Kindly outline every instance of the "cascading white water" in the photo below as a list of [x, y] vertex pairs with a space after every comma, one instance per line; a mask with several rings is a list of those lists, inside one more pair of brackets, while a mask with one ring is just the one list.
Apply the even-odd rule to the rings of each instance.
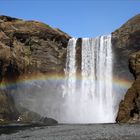
[[75, 48], [77, 40], [78, 39], [73, 38], [69, 40], [67, 48], [67, 54], [66, 67], [65, 71], [66, 77], [66, 83], [65, 81], [63, 96], [67, 95], [66, 96], [66, 100], [64, 108], [65, 110], [66, 108], [65, 112], [65, 116], [63, 122], [69, 122], [73, 121], [70, 119], [75, 117], [74, 116], [75, 108], [70, 104], [74, 104], [76, 103], [75, 101], [76, 97], [75, 92], [76, 94], [76, 46]]
[[72, 123], [106, 123], [115, 122], [114, 103], [112, 87], [112, 82], [113, 84], [112, 77], [112, 62], [113, 58], [111, 46], [111, 35], [107, 35], [109, 36], [104, 36], [98, 37], [94, 39], [84, 38], [82, 39], [81, 66], [81, 78], [80, 82], [76, 75], [76, 39], [73, 38], [69, 40], [67, 51], [67, 55], [66, 72], [65, 70], [66, 76], [66, 83], [64, 93], [65, 103], [64, 107], [65, 111], [64, 119], [63, 122]]
[[[113, 101], [112, 82], [112, 59], [111, 40], [111, 36], [103, 36], [93, 39], [84, 38], [82, 41], [82, 85], [81, 90], [82, 88], [81, 95], [81, 103], [83, 107], [84, 111], [82, 115], [83, 115], [83, 120], [84, 122], [97, 123], [114, 122]], [[85, 114], [91, 114], [88, 118]]]

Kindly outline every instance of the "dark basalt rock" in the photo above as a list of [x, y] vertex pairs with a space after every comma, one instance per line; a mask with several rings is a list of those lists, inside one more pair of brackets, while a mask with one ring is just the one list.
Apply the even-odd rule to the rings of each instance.
[[0, 22], [6, 22], [13, 21], [22, 20], [20, 19], [14, 18], [9, 16], [1, 15], [0, 18]]
[[46, 118], [44, 118], [40, 121], [44, 123], [42, 124], [49, 125], [55, 125], [59, 123], [55, 120], [54, 119], [45, 117]]
[[12, 96], [5, 91], [4, 90], [0, 90], [0, 123], [2, 123], [7, 122], [12, 120], [16, 120], [18, 116], [18, 112], [15, 106], [14, 100], [13, 100]]
[[43, 117], [37, 113], [29, 110], [25, 108], [21, 107], [18, 107], [18, 111], [19, 115], [18, 113], [18, 118], [16, 122], [22, 124], [29, 124], [44, 125], [55, 125], [59, 123], [55, 120], [51, 118]]

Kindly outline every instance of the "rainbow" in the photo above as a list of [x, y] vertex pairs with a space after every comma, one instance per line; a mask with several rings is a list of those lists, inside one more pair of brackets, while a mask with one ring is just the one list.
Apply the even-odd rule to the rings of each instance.
[[133, 82], [134, 81], [130, 80], [121, 78], [116, 77], [118, 78], [114, 77], [113, 80], [113, 85], [115, 85], [117, 87], [121, 87], [126, 89], [130, 88]]
[[[2, 82], [0, 85], [0, 89], [16, 89], [17, 87], [20, 88], [26, 88], [27, 85], [28, 87], [32, 85], [32, 83], [36, 82], [37, 83], [45, 82], [49, 81], [53, 82], [57, 82], [61, 83], [64, 82], [65, 78], [64, 74], [48, 74], [46, 75], [35, 75], [29, 76], [31, 75], [22, 76], [18, 81], [14, 82], [6, 83], [8, 82]], [[125, 79], [118, 78], [114, 77], [113, 80], [113, 84], [114, 86], [122, 88], [127, 89], [131, 87], [133, 81], [132, 81]], [[77, 76], [77, 80], [81, 81], [81, 77], [79, 76]], [[89, 79], [87, 78], [87, 80], [91, 80]]]

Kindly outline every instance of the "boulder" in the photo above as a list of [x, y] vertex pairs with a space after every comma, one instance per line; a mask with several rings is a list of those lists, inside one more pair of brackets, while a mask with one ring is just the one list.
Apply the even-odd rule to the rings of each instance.
[[45, 117], [46, 118], [44, 118], [40, 121], [43, 122], [44, 125], [50, 125], [48, 126], [52, 125], [55, 125], [59, 123], [54, 119]]
[[18, 116], [17, 123], [28, 124], [34, 125], [32, 124], [41, 125], [47, 125], [51, 126], [49, 125], [55, 125], [59, 123], [55, 120], [51, 118], [43, 117], [37, 113], [29, 110], [23, 107], [18, 107], [18, 112], [19, 112]]

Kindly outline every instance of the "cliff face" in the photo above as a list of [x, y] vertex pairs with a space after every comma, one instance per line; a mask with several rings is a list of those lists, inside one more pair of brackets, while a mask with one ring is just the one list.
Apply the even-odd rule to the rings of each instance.
[[[70, 37], [70, 36], [58, 29], [55, 29], [47, 25], [40, 22], [34, 21], [25, 21], [18, 19], [5, 16], [0, 16], [0, 81], [2, 86], [6, 83], [16, 82], [20, 77], [24, 75], [24, 74], [29, 75], [40, 73], [46, 74], [47, 73], [63, 73], [64, 65], [65, 65], [66, 49], [68, 41]], [[7, 119], [11, 120], [11, 116], [13, 116], [12, 119], [17, 119], [18, 114], [11, 96], [6, 92], [6, 90], [1, 89], [0, 94], [0, 120]], [[4, 87], [6, 88], [6, 84]]]
[[[38, 22], [34, 21], [26, 21], [19, 19], [9, 17], [5, 16], [0, 16], [0, 81], [1, 85], [0, 92], [0, 121], [7, 120], [18, 120], [19, 112], [16, 107], [13, 100], [11, 95], [7, 92], [7, 88], [6, 83], [16, 83], [19, 79], [25, 75], [44, 74], [52, 73], [63, 74], [65, 65], [66, 55], [66, 49], [68, 41], [70, 36], [63, 32], [58, 29], [54, 29], [48, 25]], [[114, 74], [118, 77], [124, 78], [130, 80], [136, 79], [132, 86], [127, 92], [123, 101], [121, 101], [116, 122], [132, 122], [140, 120], [140, 50], [140, 14], [131, 19], [125, 24], [120, 28], [112, 33], [112, 42], [114, 54]], [[80, 62], [81, 56], [80, 52], [81, 40], [79, 39], [77, 46], [77, 52], [79, 52], [77, 56], [77, 68], [80, 72]], [[33, 114], [25, 110], [22, 115], [26, 116], [25, 119], [28, 119], [27, 114]]]
[[116, 121], [119, 122], [129, 122], [131, 123], [140, 122], [140, 51], [136, 52], [131, 55], [130, 56], [129, 61], [130, 69], [133, 73], [135, 78], [136, 78], [131, 88], [129, 89], [128, 90], [123, 101], [121, 101], [119, 108], [118, 115]]
[[[59, 73], [63, 71], [63, 69], [65, 62], [66, 49], [68, 40], [70, 38], [69, 36], [58, 29], [51, 28], [50, 26], [39, 22], [33, 21], [25, 21], [17, 19], [9, 18], [10, 17], [1, 16], [0, 19], [0, 38], [1, 56], [0, 54], [1, 60], [0, 58], [1, 64], [1, 79], [6, 76], [7, 77], [9, 72], [8, 68], [13, 70], [11, 73], [15, 75], [19, 74], [23, 72], [29, 73], [32, 72], [57, 72]], [[6, 62], [1, 62], [4, 61]], [[13, 73], [15, 72], [16, 74]]]
[[[140, 47], [140, 15], [138, 15], [131, 19], [119, 29], [117, 30], [113, 33], [114, 41], [115, 44], [117, 49], [122, 51], [116, 54], [119, 55], [118, 60], [119, 62], [123, 62], [124, 59], [127, 59], [128, 62], [124, 64], [125, 67], [125, 65], [129, 66], [129, 69], [130, 71], [133, 75], [135, 79], [135, 80], [132, 86], [127, 92], [125, 96], [123, 101], [121, 101], [119, 108], [118, 115], [116, 121], [119, 122], [136, 122], [140, 121], [140, 75], [139, 77], [140, 71], [140, 51], [139, 53]], [[123, 56], [122, 54], [123, 52]]]
[[112, 33], [112, 42], [114, 54], [114, 73], [120, 77], [130, 80], [134, 79], [133, 78], [133, 76], [130, 72], [128, 62], [129, 62], [128, 59], [131, 54], [138, 51], [140, 48], [140, 15], [138, 15], [131, 19], [127, 22], [121, 27]]

